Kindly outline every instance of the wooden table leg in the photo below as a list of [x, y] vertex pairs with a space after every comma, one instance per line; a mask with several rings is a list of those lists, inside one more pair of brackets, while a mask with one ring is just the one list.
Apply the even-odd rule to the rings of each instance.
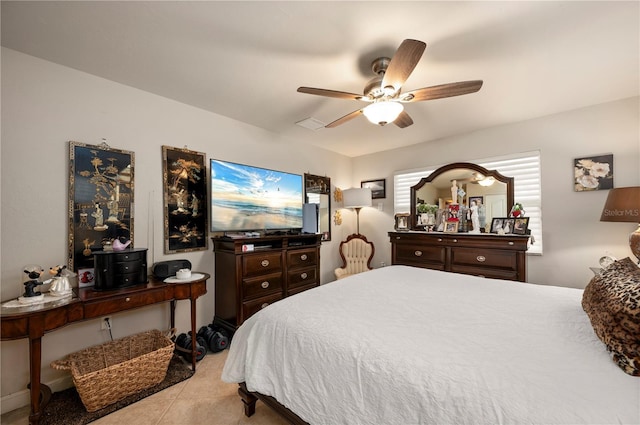
[[37, 425], [41, 417], [43, 408], [50, 399], [51, 392], [48, 386], [41, 384], [41, 371], [42, 337], [44, 333], [44, 318], [39, 315], [29, 318], [29, 338], [30, 372], [30, 382], [28, 386], [30, 390], [30, 402], [31, 408], [29, 418], [29, 425]]
[[[196, 299], [190, 298], [191, 316], [191, 327], [192, 335], [191, 333], [192, 351], [192, 369], [195, 373], [196, 367], [196, 352], [197, 354], [196, 345], [197, 341], [196, 318]], [[203, 348], [206, 349], [206, 347]]]

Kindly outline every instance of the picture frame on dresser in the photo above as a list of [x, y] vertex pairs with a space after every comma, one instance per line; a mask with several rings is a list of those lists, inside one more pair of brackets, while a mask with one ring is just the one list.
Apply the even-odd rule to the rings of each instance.
[[111, 247], [114, 240], [118, 238], [121, 242], [130, 241], [133, 247], [134, 235], [134, 219], [133, 215], [134, 195], [134, 152], [110, 147], [104, 140], [100, 145], [92, 145], [73, 141], [69, 141], [69, 181], [68, 204], [68, 268], [75, 272], [79, 269], [94, 268], [93, 252], [104, 250], [104, 246]]
[[444, 224], [444, 232], [447, 233], [454, 233], [458, 232], [459, 222], [460, 221], [446, 221]]
[[410, 214], [408, 213], [396, 213], [394, 219], [395, 217], [395, 222], [394, 229], [397, 231], [408, 231], [409, 229], [409, 224]]
[[529, 217], [519, 217], [514, 219], [514, 224], [512, 233], [515, 234], [522, 235], [526, 235], [528, 232]]
[[163, 167], [163, 197], [164, 219], [164, 254], [204, 250], [208, 249], [209, 204], [207, 200], [207, 178], [206, 157], [204, 153], [190, 150], [186, 148], [179, 148], [162, 145]]

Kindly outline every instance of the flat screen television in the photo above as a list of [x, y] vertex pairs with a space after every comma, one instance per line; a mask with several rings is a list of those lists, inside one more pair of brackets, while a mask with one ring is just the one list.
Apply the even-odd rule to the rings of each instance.
[[230, 162], [216, 159], [210, 159], [211, 181], [211, 232], [233, 232], [299, 230], [303, 227], [303, 180], [301, 175]]

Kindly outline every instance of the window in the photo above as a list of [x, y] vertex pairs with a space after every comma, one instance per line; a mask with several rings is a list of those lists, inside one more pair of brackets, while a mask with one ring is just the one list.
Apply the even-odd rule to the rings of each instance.
[[[502, 157], [470, 161], [490, 170], [496, 170], [502, 174], [514, 178], [514, 201], [522, 204], [529, 221], [533, 244], [531, 244], [528, 253], [533, 254], [542, 254], [541, 186], [540, 165], [540, 151], [509, 155]], [[419, 182], [421, 178], [426, 177], [440, 166], [432, 166], [422, 169], [396, 172], [394, 176], [394, 209], [396, 213], [410, 212], [410, 188]]]

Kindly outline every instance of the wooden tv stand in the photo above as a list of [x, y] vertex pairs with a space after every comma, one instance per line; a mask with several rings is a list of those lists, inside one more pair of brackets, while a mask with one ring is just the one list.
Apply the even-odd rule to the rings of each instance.
[[288, 296], [319, 286], [320, 282], [320, 254], [321, 234], [306, 234], [290, 235], [286, 234], [257, 237], [212, 237], [215, 256], [215, 323], [233, 332], [249, 317], [268, 305]]
[[[29, 424], [38, 424], [43, 410], [51, 395], [49, 387], [41, 383], [41, 368], [42, 338], [45, 333], [53, 331], [71, 323], [86, 320], [163, 302], [170, 302], [171, 314], [171, 327], [175, 327], [175, 307], [177, 300], [189, 299], [191, 304], [191, 327], [192, 335], [196, 335], [196, 299], [206, 293], [206, 281], [210, 278], [209, 274], [204, 273], [202, 278], [182, 283], [166, 283], [151, 276], [148, 283], [111, 291], [95, 291], [90, 287], [74, 290], [73, 296], [35, 306], [15, 307], [2, 307], [0, 315], [1, 323], [1, 340], [9, 340], [29, 338], [30, 368], [30, 390], [31, 408]], [[192, 338], [192, 370], [196, 369], [196, 339]]]

